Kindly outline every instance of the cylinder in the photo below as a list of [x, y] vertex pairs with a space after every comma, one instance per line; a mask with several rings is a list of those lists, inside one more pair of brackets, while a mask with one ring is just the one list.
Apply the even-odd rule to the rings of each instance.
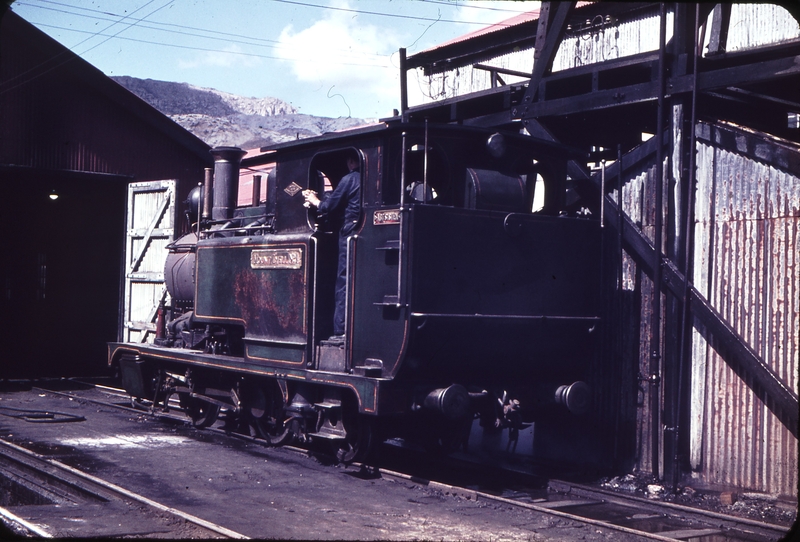
[[446, 388], [435, 389], [426, 396], [423, 402], [423, 406], [428, 409], [438, 411], [446, 417], [453, 420], [466, 418], [470, 413], [470, 399], [467, 390], [462, 386], [458, 384], [454, 384]]
[[213, 195], [212, 220], [226, 220], [231, 218], [236, 207], [238, 198], [239, 171], [241, 159], [247, 153], [238, 147], [215, 147], [210, 151], [215, 161], [214, 170]]

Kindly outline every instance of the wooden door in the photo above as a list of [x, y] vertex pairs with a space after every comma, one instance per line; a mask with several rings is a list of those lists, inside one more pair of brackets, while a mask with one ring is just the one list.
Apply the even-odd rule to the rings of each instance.
[[164, 180], [131, 183], [128, 189], [127, 208], [123, 320], [121, 328], [123, 342], [152, 342], [155, 335], [155, 322], [159, 304], [169, 300], [164, 277], [164, 265], [168, 252], [166, 247], [175, 237], [175, 202], [176, 180]]

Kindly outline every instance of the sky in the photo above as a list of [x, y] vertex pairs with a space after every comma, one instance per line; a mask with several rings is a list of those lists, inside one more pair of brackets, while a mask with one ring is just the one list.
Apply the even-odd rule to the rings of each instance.
[[[399, 48], [406, 48], [408, 56], [538, 7], [540, 2], [524, 1], [435, 0], [15, 0], [11, 9], [109, 76], [125, 76], [185, 83], [249, 97], [274, 97], [290, 103], [301, 113], [319, 116], [374, 119], [391, 116], [393, 109], [400, 109]], [[421, 102], [421, 89], [413, 72], [409, 72], [408, 88], [410, 106]]]

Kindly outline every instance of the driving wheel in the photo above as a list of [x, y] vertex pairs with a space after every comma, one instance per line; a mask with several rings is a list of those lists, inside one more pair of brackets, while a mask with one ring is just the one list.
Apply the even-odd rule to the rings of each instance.
[[278, 446], [288, 443], [294, 436], [287, 423], [284, 411], [285, 402], [283, 390], [277, 381], [268, 381], [260, 386], [254, 387], [248, 392], [246, 408], [249, 414], [249, 419], [257, 434], [273, 446]]
[[359, 414], [356, 406], [345, 403], [343, 406], [343, 421], [346, 437], [344, 441], [339, 443], [336, 453], [337, 460], [342, 463], [347, 464], [354, 462], [365, 462], [369, 457], [374, 445], [374, 430], [372, 417]]
[[190, 394], [182, 392], [178, 394], [179, 398], [180, 406], [191, 420], [192, 424], [196, 427], [201, 428], [209, 427], [217, 420], [219, 413], [219, 406], [190, 396]]

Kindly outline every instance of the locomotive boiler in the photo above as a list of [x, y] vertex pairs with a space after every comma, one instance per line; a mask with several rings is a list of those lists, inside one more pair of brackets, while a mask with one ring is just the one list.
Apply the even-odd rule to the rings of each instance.
[[[273, 146], [243, 161], [241, 149], [214, 148], [215, 172], [193, 196], [191, 231], [170, 244], [165, 270], [169, 297], [159, 313], [153, 344], [110, 343], [109, 364], [118, 370], [128, 394], [161, 409], [174, 394], [197, 426], [213, 424], [220, 410], [275, 446], [293, 441], [331, 443], [343, 462], [361, 458], [380, 440], [399, 436], [445, 452], [458, 448], [475, 420], [488, 433], [553, 416], [579, 416], [591, 408], [588, 368], [599, 347], [600, 223], [568, 186], [567, 160], [583, 158], [575, 151], [525, 135], [452, 125], [392, 122]], [[345, 334], [342, 340], [332, 340], [340, 224], [304, 205], [302, 191], [330, 192], [347, 172], [345, 156], [355, 153], [360, 163], [361, 216], [346, 238]], [[251, 206], [236, 207], [240, 167], [275, 165], [266, 179], [266, 200], [256, 196]]]

